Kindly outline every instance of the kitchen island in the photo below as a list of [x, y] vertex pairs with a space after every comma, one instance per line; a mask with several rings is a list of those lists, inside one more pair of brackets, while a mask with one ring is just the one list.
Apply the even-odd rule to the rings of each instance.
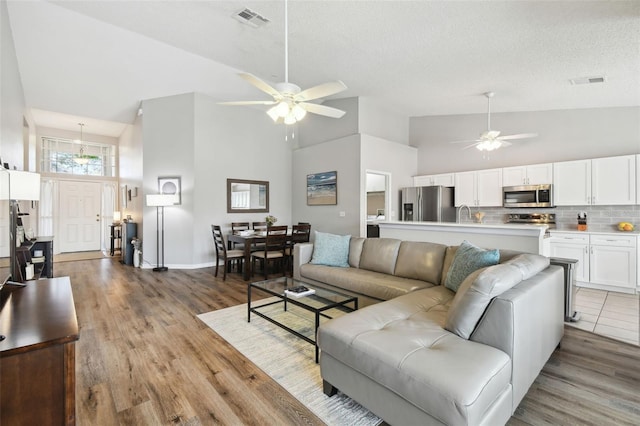
[[380, 237], [387, 238], [394, 238], [411, 241], [425, 241], [451, 245], [459, 245], [464, 239], [480, 247], [485, 247], [515, 250], [549, 256], [550, 251], [549, 238], [544, 238], [548, 225], [503, 224], [456, 223], [444, 222], [409, 222], [395, 221], [393, 222], [379, 222]]

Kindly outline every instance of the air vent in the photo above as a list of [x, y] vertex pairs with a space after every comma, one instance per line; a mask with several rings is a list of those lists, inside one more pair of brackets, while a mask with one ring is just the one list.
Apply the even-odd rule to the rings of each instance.
[[245, 8], [232, 16], [232, 17], [240, 22], [248, 25], [255, 28], [258, 28], [263, 26], [270, 22], [268, 19], [247, 8]]
[[588, 84], [603, 83], [606, 81], [605, 76], [594, 76], [592, 77], [586, 77], [570, 79], [571, 84], [573, 85]]

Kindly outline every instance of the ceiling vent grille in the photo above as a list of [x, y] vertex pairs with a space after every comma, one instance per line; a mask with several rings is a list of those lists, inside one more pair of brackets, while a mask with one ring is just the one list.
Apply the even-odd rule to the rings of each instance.
[[268, 19], [247, 8], [243, 9], [232, 16], [232, 17], [242, 23], [246, 24], [254, 28], [258, 28], [263, 26], [270, 22]]
[[576, 78], [570, 79], [571, 84], [574, 85], [587, 84], [604, 83], [606, 80], [605, 76], [595, 76], [591, 77], [586, 77]]

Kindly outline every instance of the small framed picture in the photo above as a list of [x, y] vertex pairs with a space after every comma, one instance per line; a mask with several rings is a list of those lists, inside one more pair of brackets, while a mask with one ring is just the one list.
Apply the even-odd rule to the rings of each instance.
[[158, 192], [161, 194], [169, 194], [177, 196], [177, 201], [175, 205], [181, 205], [181, 177], [158, 177]]
[[337, 205], [337, 171], [329, 171], [331, 172], [326, 172], [311, 174], [307, 175], [307, 205]]

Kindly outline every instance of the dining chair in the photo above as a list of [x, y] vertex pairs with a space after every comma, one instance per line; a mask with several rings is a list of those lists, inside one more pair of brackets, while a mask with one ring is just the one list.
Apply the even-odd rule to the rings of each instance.
[[292, 271], [293, 261], [293, 248], [295, 244], [300, 243], [309, 242], [311, 225], [307, 223], [303, 223], [299, 222], [298, 225], [293, 225], [290, 239], [288, 241], [287, 247], [285, 251], [285, 254], [287, 258], [287, 265], [289, 270]]
[[223, 280], [224, 282], [226, 279], [227, 269], [230, 269], [232, 263], [237, 263], [238, 267], [242, 266], [244, 255], [244, 250], [227, 250], [227, 246], [225, 243], [221, 228], [219, 225], [211, 225], [212, 232], [216, 251], [216, 263], [214, 276], [217, 277], [218, 275], [219, 262], [222, 258], [224, 267]]
[[252, 226], [255, 231], [267, 231], [267, 229], [268, 227], [266, 222], [254, 222], [253, 221]]
[[[232, 222], [231, 225], [232, 234], [237, 234], [241, 231], [243, 231], [251, 229], [250, 227], [250, 223], [248, 222]], [[239, 249], [243, 249], [244, 245], [240, 243], [232, 242], [228, 245], [233, 247], [228, 247], [230, 248]]]
[[252, 253], [252, 271], [255, 271], [255, 261], [259, 259], [263, 266], [264, 278], [268, 280], [268, 274], [269, 264], [279, 263], [284, 276], [286, 276], [286, 258], [285, 251], [287, 247], [288, 234], [287, 236], [288, 226], [272, 226], [267, 228], [265, 242], [265, 249], [258, 251]]

